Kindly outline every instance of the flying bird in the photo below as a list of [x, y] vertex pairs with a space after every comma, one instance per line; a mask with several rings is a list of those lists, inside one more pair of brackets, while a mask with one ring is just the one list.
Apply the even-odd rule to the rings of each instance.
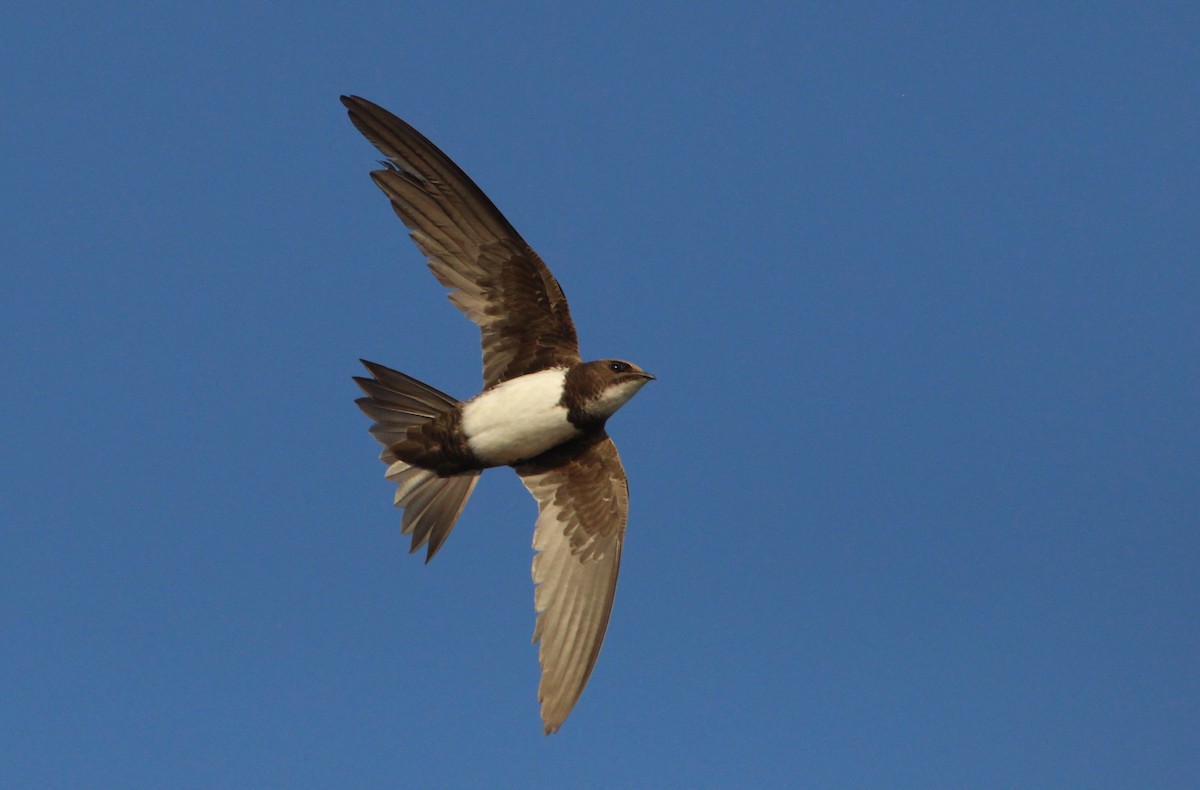
[[597, 659], [612, 608], [628, 512], [628, 484], [616, 447], [606, 432], [606, 421], [654, 377], [634, 363], [614, 358], [583, 362], [564, 293], [546, 265], [470, 178], [449, 157], [407, 123], [366, 99], [342, 96], [352, 123], [388, 160], [370, 176], [388, 198], [452, 303], [481, 328], [484, 390], [464, 403], [389, 367], [362, 360], [371, 377], [354, 377], [366, 396], [355, 402], [374, 422], [369, 432], [382, 444], [387, 479], [396, 484], [395, 505], [403, 509], [402, 533], [412, 535], [411, 552], [427, 545], [426, 563], [438, 552], [462, 512], [484, 468], [511, 466], [539, 504], [533, 539], [536, 624], [534, 632], [542, 672], [538, 692], [545, 734], [557, 731], [579, 699]]

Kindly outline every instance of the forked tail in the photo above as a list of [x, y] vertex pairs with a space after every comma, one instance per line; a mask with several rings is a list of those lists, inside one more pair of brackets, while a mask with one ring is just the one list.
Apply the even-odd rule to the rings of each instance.
[[434, 471], [410, 464], [397, 458], [390, 448], [405, 437], [408, 428], [428, 421], [458, 404], [455, 399], [404, 374], [381, 365], [361, 360], [373, 377], [353, 377], [366, 396], [355, 400], [360, 409], [374, 421], [370, 433], [385, 447], [379, 458], [389, 465], [385, 478], [397, 484], [395, 505], [404, 509], [402, 533], [412, 535], [411, 553], [428, 543], [426, 563], [434, 556], [446, 539], [463, 510], [479, 478], [479, 470], [451, 476], [442, 476]]

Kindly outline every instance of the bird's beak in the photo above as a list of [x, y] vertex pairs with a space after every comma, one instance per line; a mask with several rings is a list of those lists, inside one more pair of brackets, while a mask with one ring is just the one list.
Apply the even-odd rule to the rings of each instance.
[[655, 380], [657, 377], [645, 371], [640, 371], [640, 375], [644, 376], [648, 380]]

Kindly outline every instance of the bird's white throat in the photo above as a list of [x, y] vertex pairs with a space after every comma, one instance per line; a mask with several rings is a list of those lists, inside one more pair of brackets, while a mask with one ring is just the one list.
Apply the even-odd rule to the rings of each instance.
[[646, 378], [638, 378], [636, 379], [623, 381], [608, 386], [594, 399], [588, 402], [585, 408], [586, 413], [590, 416], [601, 419], [606, 419], [611, 416], [622, 406], [626, 403], [650, 380]]

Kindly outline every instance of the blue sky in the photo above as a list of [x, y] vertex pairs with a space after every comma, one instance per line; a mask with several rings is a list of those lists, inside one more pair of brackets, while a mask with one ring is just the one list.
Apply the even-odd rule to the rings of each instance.
[[[7, 188], [0, 287], [3, 436], [0, 506], [0, 785], [15, 787], [727, 787], [1195, 787], [1200, 778], [1200, 145], [1200, 13], [1193, 4], [646, 4], [631, 12], [594, 4], [17, 4], [0, 29], [0, 163]], [[616, 605], [604, 652], [582, 701], [557, 736], [541, 735], [529, 568], [535, 503], [508, 469], [486, 474], [449, 542], [430, 566], [411, 556], [351, 380], [362, 356], [403, 370], [462, 398], [480, 387], [478, 331], [451, 307], [367, 173], [378, 156], [344, 117], [340, 93], [362, 94], [408, 119], [459, 162], [549, 263], [570, 298], [585, 356], [632, 358], [659, 377], [610, 423], [631, 480], [632, 512]]]

